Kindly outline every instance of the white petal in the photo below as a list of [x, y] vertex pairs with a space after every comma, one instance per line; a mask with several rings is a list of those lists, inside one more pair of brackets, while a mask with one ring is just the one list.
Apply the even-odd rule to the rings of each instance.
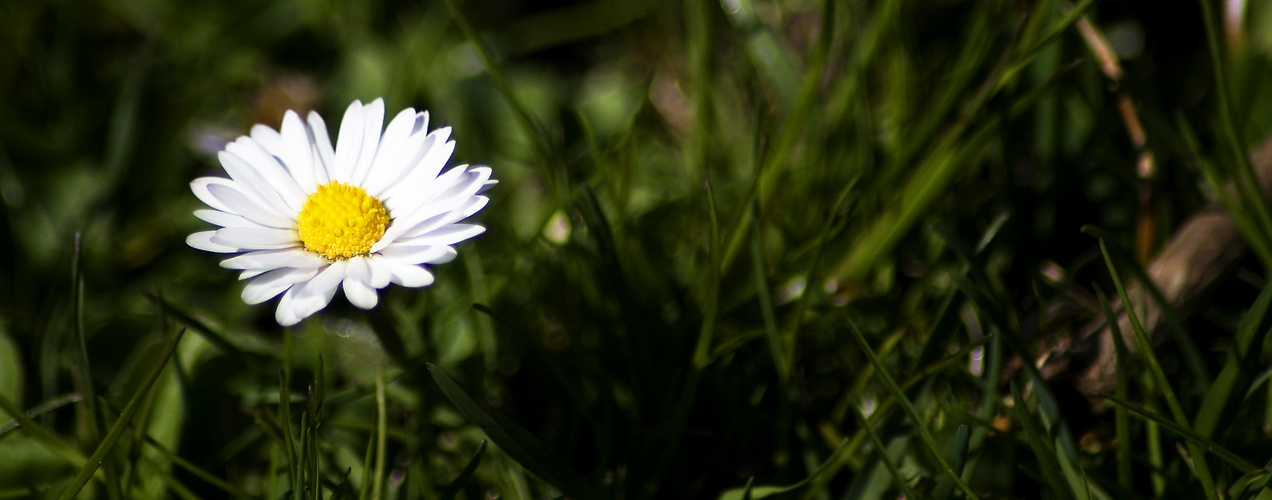
[[434, 279], [433, 275], [424, 268], [419, 266], [401, 262], [380, 255], [375, 261], [376, 264], [389, 273], [391, 282], [406, 287], [420, 287], [427, 286], [433, 283]]
[[240, 251], [238, 248], [213, 242], [211, 238], [215, 235], [216, 231], [205, 231], [203, 232], [197, 232], [190, 235], [186, 238], [186, 244], [194, 248], [205, 251], [219, 253], [235, 253]]
[[281, 135], [273, 129], [267, 126], [258, 124], [253, 126], [251, 130], [251, 138], [255, 141], [271, 155], [277, 157], [283, 157], [285, 149]]
[[486, 230], [483, 226], [470, 224], [449, 224], [418, 235], [410, 236], [398, 240], [398, 244], [411, 245], [438, 245], [445, 246], [452, 245], [481, 234]]
[[250, 187], [258, 199], [270, 203], [278, 213], [298, 213], [305, 200], [305, 194], [301, 192], [295, 181], [278, 162], [254, 141], [246, 137], [241, 137], [238, 141], [227, 145], [227, 150], [219, 153], [218, 157], [230, 176], [242, 186]]
[[397, 115], [390, 123], [379, 146], [374, 164], [364, 180], [360, 185], [372, 196], [380, 198], [386, 188], [400, 179], [408, 162], [418, 160], [426, 134], [412, 134], [412, 130], [422, 114], [415, 114], [413, 109], [408, 108]]
[[364, 131], [363, 107], [360, 101], [355, 100], [347, 109], [343, 118], [337, 140], [335, 152], [335, 162], [333, 170], [329, 167], [332, 180], [348, 183], [359, 158], [359, 154], [363, 145]]
[[294, 111], [288, 110], [284, 117], [282, 125], [282, 138], [285, 149], [285, 153], [282, 157], [292, 177], [299, 188], [306, 196], [313, 193], [318, 185], [317, 178], [314, 171], [314, 158], [309, 132], [300, 118]]
[[382, 99], [378, 98], [374, 101], [363, 107], [363, 143], [354, 169], [350, 178], [355, 185], [361, 186], [375, 161], [380, 141], [384, 115], [384, 105]]
[[198, 218], [206, 222], [222, 227], [263, 227], [238, 215], [228, 213], [215, 210], [200, 209], [194, 211], [194, 215]]
[[263, 274], [270, 271], [269, 269], [251, 269], [247, 270], [241, 271], [238, 278], [240, 281], [250, 279]]
[[282, 326], [290, 326], [315, 313], [329, 304], [345, 274], [346, 261], [337, 261], [329, 266], [309, 281], [297, 284], [287, 291], [280, 303], [276, 312], [276, 319]]
[[299, 236], [296, 231], [281, 229], [258, 227], [231, 227], [217, 230], [213, 241], [229, 246], [235, 246], [242, 249], [275, 249], [295, 247], [300, 243]]
[[285, 267], [298, 268], [318, 268], [328, 264], [326, 260], [311, 252], [298, 248], [277, 250], [265, 250], [252, 252], [222, 261], [221, 266], [225, 268], [242, 270], [253, 269], [273, 269]]
[[251, 196], [241, 191], [229, 184], [210, 183], [207, 187], [208, 192], [215, 198], [224, 204], [228, 209], [223, 211], [235, 213], [261, 225], [283, 229], [296, 228], [296, 223], [294, 219], [290, 219], [277, 213]]
[[391, 273], [388, 267], [383, 264], [384, 258], [376, 254], [372, 254], [365, 258], [370, 272], [369, 284], [374, 288], [379, 289], [386, 287], [391, 281]]
[[343, 290], [350, 303], [362, 309], [372, 309], [378, 302], [378, 296], [375, 288], [369, 286], [370, 270], [366, 260], [360, 256], [348, 260], [346, 276], [343, 282]]
[[430, 188], [439, 177], [438, 174], [449, 159], [455, 147], [454, 142], [448, 142], [443, 139], [449, 134], [450, 128], [444, 128], [433, 132], [429, 135], [421, 149], [427, 151], [420, 159], [410, 166], [409, 170], [403, 178], [385, 191], [384, 199], [389, 200], [400, 197], [399, 204], [409, 204], [409, 200], [417, 200], [430, 194]]
[[226, 184], [233, 185], [234, 183], [229, 179], [218, 177], [204, 177], [193, 180], [190, 185], [192, 192], [202, 201], [210, 207], [223, 212], [236, 213], [210, 193], [208, 189], [210, 185], [217, 184]]
[[290, 288], [295, 284], [312, 278], [318, 274], [318, 269], [305, 269], [283, 268], [266, 272], [247, 284], [241, 294], [241, 298], [245, 303], [253, 305], [261, 303], [273, 298]]
[[[401, 207], [397, 209], [390, 208], [391, 213], [395, 213], [393, 224], [370, 251], [375, 252], [400, 238], [418, 235], [442, 225], [457, 221], [470, 215], [480, 207], [467, 211], [471, 198], [484, 182], [484, 177], [489, 175], [488, 170], [471, 172], [461, 177], [457, 177], [451, 173], [463, 167], [457, 167], [439, 179], [438, 183], [447, 182], [455, 183], [452, 187], [448, 187], [443, 195], [424, 204], [413, 208]], [[484, 207], [484, 201], [477, 202]], [[450, 179], [461, 179], [457, 182]], [[458, 210], [453, 214], [447, 213]]]
[[311, 111], [308, 116], [308, 122], [315, 152], [314, 156], [318, 161], [314, 163], [315, 180], [320, 185], [329, 183], [335, 171], [335, 155], [325, 123], [316, 112]]
[[482, 196], [474, 196], [467, 201], [459, 211], [465, 218], [474, 214], [479, 211], [487, 205], [489, 201], [489, 198]]
[[379, 253], [392, 261], [404, 264], [444, 263], [453, 260], [457, 254], [455, 250], [447, 246], [435, 245], [392, 245]]

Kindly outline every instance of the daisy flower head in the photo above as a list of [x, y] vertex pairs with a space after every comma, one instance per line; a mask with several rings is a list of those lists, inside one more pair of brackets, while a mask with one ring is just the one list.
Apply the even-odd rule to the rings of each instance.
[[217, 157], [230, 177], [202, 177], [190, 183], [194, 194], [211, 209], [196, 210], [193, 215], [220, 228], [191, 234], [186, 243], [199, 250], [236, 255], [220, 262], [222, 267], [240, 271], [240, 280], [249, 280], [241, 295], [246, 304], [259, 304], [282, 294], [276, 313], [277, 323], [290, 327], [328, 305], [340, 287], [352, 305], [370, 310], [378, 303], [378, 290], [392, 283], [407, 287], [430, 286], [435, 278], [424, 265], [450, 262], [456, 255], [453, 245], [484, 232], [483, 226], [459, 223], [484, 207], [489, 200], [480, 194], [494, 184], [489, 167], [460, 165], [441, 172], [454, 149], [449, 127], [428, 131], [429, 113], [403, 109], [383, 130], [384, 104], [379, 98], [368, 105], [355, 100], [346, 110], [334, 149], [322, 118], [312, 111], [304, 122], [297, 113], [288, 110], [279, 131], [263, 125], [254, 126], [250, 134], [227, 144]]

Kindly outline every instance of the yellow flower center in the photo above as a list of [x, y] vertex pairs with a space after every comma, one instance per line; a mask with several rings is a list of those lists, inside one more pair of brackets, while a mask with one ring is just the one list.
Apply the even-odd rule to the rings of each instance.
[[328, 184], [318, 186], [317, 191], [308, 196], [298, 216], [298, 229], [300, 238], [306, 249], [319, 253], [332, 260], [343, 260], [359, 255], [364, 255], [384, 234], [390, 219], [383, 204], [360, 187], [333, 181]]

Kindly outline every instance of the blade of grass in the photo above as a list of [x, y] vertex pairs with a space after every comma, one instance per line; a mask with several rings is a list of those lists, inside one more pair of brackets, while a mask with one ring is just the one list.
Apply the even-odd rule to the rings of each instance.
[[[1209, 391], [1212, 381], [1200, 350], [1185, 328], [1182, 320], [1156, 283], [1130, 253], [1129, 251], [1120, 245], [1112, 244], [1109, 248], [1126, 262], [1142, 289], [1147, 291], [1159, 308], [1161, 315], [1172, 336], [1172, 340], [1178, 343], [1186, 365], [1197, 386], [1197, 392], [1203, 394]], [[1107, 242], [1111, 240], [1110, 235], [1101, 228], [1091, 225], [1081, 227], [1082, 232], [1103, 239]]]
[[724, 492], [719, 496], [719, 500], [740, 500], [748, 495], [756, 500], [772, 496], [802, 490], [808, 495], [816, 493], [817, 489], [806, 489], [807, 486], [818, 484], [818, 479], [826, 477], [831, 469], [830, 465], [833, 457], [850, 444], [848, 440], [843, 440], [834, 453], [806, 478], [794, 484], [786, 486], [753, 486], [750, 479], [745, 487]]
[[700, 370], [706, 367], [712, 359], [709, 355], [717, 319], [719, 304], [720, 272], [720, 241], [719, 224], [714, 195], [710, 181], [704, 181], [705, 188], [710, 230], [708, 246], [708, 253], [709, 267], [705, 277], [706, 282], [704, 286], [706, 293], [705, 303], [703, 307], [703, 319], [693, 356], [693, 364], [695, 369]]
[[[802, 498], [806, 500], [811, 497], [811, 493], [825, 490], [830, 481], [847, 462], [866, 438], [864, 429], [859, 429], [856, 433], [834, 452], [827, 460], [826, 473], [815, 478], [807, 491], [811, 492]], [[903, 391], [907, 391], [922, 381], [953, 363], [961, 360], [972, 351], [990, 341], [994, 336], [987, 336], [972, 343], [945, 357], [917, 371], [899, 385]], [[885, 419], [890, 414], [897, 403], [895, 398], [890, 394], [881, 400], [878, 407], [869, 417], [869, 421], [872, 426]]]
[[[279, 412], [277, 418], [277, 428], [282, 436], [285, 455], [288, 461], [288, 484], [293, 496], [299, 495], [300, 479], [299, 463], [293, 433], [291, 426], [289, 378], [287, 369], [279, 370]], [[286, 332], [284, 338], [290, 338], [290, 332]]]
[[1029, 411], [1027, 406], [1027, 402], [1021, 394], [1018, 386], [1014, 380], [1010, 382], [1010, 390], [1013, 403], [1011, 409], [1016, 416], [1015, 420], [1022, 426], [1026, 439], [1034, 453], [1038, 463], [1043, 482], [1060, 498], [1071, 498], [1074, 494], [1059, 475], [1059, 465], [1057, 461], [1057, 454], [1050, 437]]
[[[1215, 442], [1197, 433], [1188, 427], [1180, 425], [1170, 419], [1139, 404], [1104, 394], [1103, 399], [1128, 410], [1133, 414], [1148, 421], [1155, 422], [1168, 431], [1182, 438], [1192, 446], [1201, 447], [1212, 453], [1242, 474], [1248, 474], [1260, 468], [1235, 453]], [[1190, 451], [1194, 456], [1196, 452]]]
[[1231, 108], [1225, 61], [1221, 53], [1210, 3], [1205, 0], [1199, 0], [1207, 39], [1207, 44], [1214, 69], [1212, 73], [1219, 106], [1219, 116], [1220, 133], [1234, 160], [1237, 177], [1236, 187], [1244, 209], [1253, 212], [1253, 218], [1261, 230], [1260, 235], [1266, 240], [1272, 240], [1272, 213], [1262, 192], [1250, 161], [1243, 136], [1237, 131]]
[[375, 444], [375, 458], [370, 499], [375, 500], [383, 499], [382, 495], [387, 452], [386, 447], [387, 441], [386, 437], [387, 419], [387, 402], [385, 390], [385, 383], [384, 366], [377, 366], [376, 383], [376, 398], [377, 416]]
[[[1152, 345], [1135, 311], [1106, 246], [1102, 238], [1099, 243], [1106, 265], [1123, 304], [1134, 331], [1141, 354], [1147, 362], [1151, 373], [1177, 424], [1182, 428], [1188, 428], [1188, 421], [1177, 398], [1153, 352]], [[1194, 460], [1196, 474], [1209, 500], [1218, 500], [1212, 477], [1205, 460], [1204, 452], [1194, 444], [1189, 443], [1189, 451]]]
[[83, 467], [87, 460], [79, 451], [64, 442], [40, 425], [35, 422], [15, 404], [0, 394], [0, 408], [15, 418], [17, 428], [28, 433], [38, 442], [69, 464], [75, 467]]
[[173, 303], [163, 296], [155, 294], [147, 294], [147, 296], [158, 305], [164, 313], [171, 316], [184, 325], [190, 330], [206, 340], [222, 352], [246, 364], [251, 363], [251, 359], [247, 356], [225, 337], [223, 333], [192, 316], [188, 311]]
[[1245, 398], [1259, 369], [1259, 359], [1266, 336], [1272, 328], [1272, 315], [1267, 313], [1272, 305], [1272, 283], [1264, 288], [1252, 307], [1243, 317], [1232, 345], [1229, 349], [1226, 363], [1210, 390], [1206, 392], [1194, 423], [1196, 433], [1209, 438], [1213, 438], [1216, 430], [1225, 428]]
[[752, 221], [751, 240], [752, 270], [763, 320], [764, 329], [769, 342], [769, 347], [779, 379], [784, 385], [789, 379], [790, 373], [787, 352], [787, 341], [779, 336], [771, 297], [768, 286], [763, 258], [763, 245], [761, 238], [758, 217], [754, 212], [759, 209], [752, 205]]
[[551, 149], [538, 123], [533, 117], [528, 108], [515, 93], [512, 85], [500, 68], [490, 50], [477, 34], [454, 0], [444, 0], [450, 15], [466, 38], [477, 50], [484, 64], [485, 69], [494, 81], [501, 93], [512, 107], [517, 118], [533, 147], [545, 184], [549, 187], [549, 191], [558, 197], [564, 196], [567, 190], [564, 184], [565, 180], [553, 167], [559, 163], [552, 161]]
[[1176, 122], [1180, 135], [1188, 146], [1191, 154], [1197, 166], [1202, 172], [1212, 186], [1226, 212], [1237, 226], [1245, 240], [1251, 247], [1266, 267], [1272, 268], [1272, 238], [1260, 231], [1258, 225], [1229, 190], [1223, 174], [1215, 165], [1201, 156], [1199, 142], [1195, 135], [1181, 114], [1176, 116]]
[[371, 484], [376, 480], [372, 472], [374, 452], [375, 450], [375, 438], [368, 438], [363, 462], [361, 483], [358, 500], [368, 500], [370, 494]]
[[175, 334], [149, 375], [137, 392], [129, 401], [123, 412], [95, 451], [68, 486], [64, 489], [59, 498], [63, 500], [69, 500], [75, 497], [94, 474], [129, 424], [141, 403], [163, 371], [186, 330], [182, 329]]
[[[1096, 288], [1096, 293], [1107, 322], [1111, 328], [1117, 357], [1117, 364], [1115, 392], [1116, 398], [1127, 399], [1129, 391], [1129, 380], [1132, 376], [1133, 371], [1130, 363], [1131, 359], [1127, 349], [1124, 345], [1122, 333], [1118, 324], [1117, 316], [1113, 312], [1106, 295], [1102, 289]], [[1126, 492], [1133, 492], [1133, 465], [1130, 446], [1118, 446], [1116, 452], [1119, 486]], [[1115, 435], [1118, 443], [1131, 443], [1129, 416], [1125, 408], [1119, 406], [1115, 410]]]
[[481, 400], [473, 398], [438, 367], [428, 363], [429, 372], [447, 397], [468, 420], [475, 424], [510, 457], [529, 471], [557, 487], [568, 496], [581, 499], [598, 499], [604, 497], [597, 488], [588, 483], [570, 468], [564, 460], [537, 437], [509, 419], [496, 412]]
[[856, 416], [859, 423], [873, 444], [880, 461], [884, 464], [895, 483], [906, 499], [917, 499], [921, 500], [926, 497], [919, 496], [915, 491], [910, 488], [909, 484], [902, 475], [899, 469], [887, 455], [886, 451], [887, 447], [879, 437], [868, 420], [861, 412], [859, 408], [852, 406], [853, 411]]
[[[950, 464], [955, 473], [961, 478], [967, 454], [969, 441], [969, 434], [967, 425], [959, 425], [952, 446], [950, 456]], [[934, 500], [947, 500], [953, 493], [954, 489], [954, 485], [948, 476], [939, 479], [932, 496]]]
[[[79, 393], [73, 393], [60, 396], [40, 404], [26, 411], [25, 416], [32, 419], [55, 410], [69, 404], [81, 401], [82, 397]], [[19, 421], [15, 419], [3, 425], [0, 425], [0, 439], [6, 437], [12, 431], [19, 428]]]
[[928, 450], [935, 458], [940, 466], [941, 472], [949, 476], [970, 500], [979, 498], [952, 468], [939, 449], [933, 437], [918, 412], [888, 372], [885, 366], [870, 347], [864, 336], [850, 318], [845, 318], [853, 337], [866, 355], [889, 391], [910, 418]]
[[451, 500], [463, 487], [476, 470], [482, 459], [487, 446], [487, 441], [483, 440], [473, 457], [465, 467], [456, 477], [453, 481], [444, 488], [439, 496], [439, 500]]
[[[106, 425], [97, 403], [97, 397], [91, 373], [91, 366], [88, 354], [84, 324], [84, 279], [82, 275], [82, 233], [76, 232], [74, 236], [74, 244], [72, 268], [73, 320], [74, 326], [76, 362], [80, 390], [84, 397], [84, 408], [88, 443], [96, 446], [100, 444], [101, 438], [106, 432]], [[114, 460], [106, 460], [103, 465], [103, 470], [107, 478], [106, 492], [109, 499], [117, 500], [123, 496]]]

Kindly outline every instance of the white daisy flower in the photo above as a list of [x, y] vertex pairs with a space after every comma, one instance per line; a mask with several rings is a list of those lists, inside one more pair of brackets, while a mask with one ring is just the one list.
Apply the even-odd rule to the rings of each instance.
[[479, 194], [495, 183], [488, 167], [462, 165], [440, 173], [454, 149], [449, 126], [428, 132], [429, 113], [403, 109], [382, 132], [384, 105], [379, 98], [366, 106], [355, 100], [346, 111], [334, 149], [322, 118], [311, 111], [306, 123], [293, 111], [286, 112], [280, 132], [263, 125], [253, 126], [250, 136], [239, 137], [219, 153], [220, 162], [231, 178], [203, 177], [191, 182], [193, 193], [213, 210], [196, 210], [193, 215], [221, 229], [194, 233], [187, 238], [187, 245], [203, 251], [240, 254], [222, 261], [222, 267], [241, 271], [240, 280], [250, 280], [241, 294], [247, 304], [258, 304], [283, 294], [275, 315], [279, 325], [290, 326], [326, 307], [339, 287], [353, 305], [366, 310], [378, 304], [377, 290], [393, 283], [407, 287], [424, 287], [435, 279], [423, 265], [450, 262], [457, 254], [451, 245], [485, 232], [482, 226], [458, 223], [483, 208], [489, 200]]

